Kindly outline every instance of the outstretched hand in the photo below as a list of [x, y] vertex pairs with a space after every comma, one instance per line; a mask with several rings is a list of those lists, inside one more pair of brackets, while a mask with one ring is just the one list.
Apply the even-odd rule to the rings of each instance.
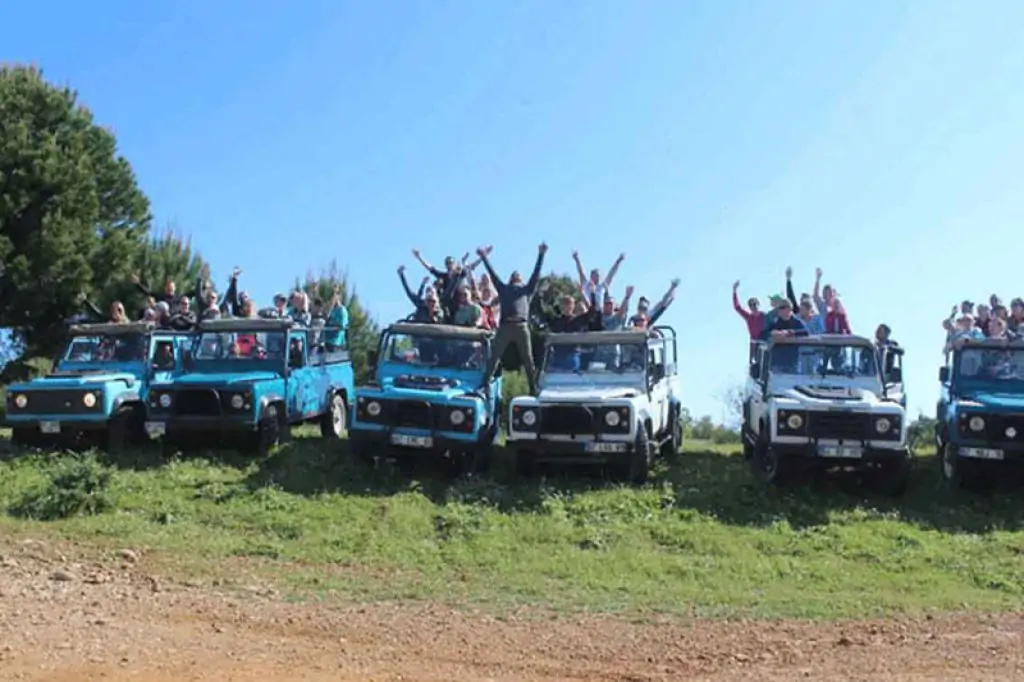
[[618, 257], [617, 258], [617, 263], [621, 263], [626, 258], [625, 253], [620, 253]]
[[133, 272], [130, 276], [131, 281], [136, 284], [139, 284], [141, 280], [140, 279], [139, 275]]
[[734, 282], [732, 288], [734, 293], [737, 291], [740, 285], [740, 281], [738, 280]]
[[481, 258], [485, 256], [487, 253], [486, 249], [483, 247], [477, 247], [476, 252]]
[[232, 277], [235, 278], [239, 277], [242, 273], [243, 271], [240, 267], [236, 266], [235, 266], [233, 270]]
[[404, 274], [405, 270], [406, 270], [406, 266], [402, 265], [400, 265], [397, 269], [398, 274], [400, 275]]
[[548, 249], [548, 245], [547, 244], [542, 242], [539, 246], [538, 248], [539, 252], [543, 254], [544, 252], [545, 254]]
[[820, 279], [823, 275], [823, 271], [822, 268], [818, 267], [815, 270], [815, 274], [816, 278], [820, 280]]
[[787, 280], [791, 279], [793, 272], [793, 270], [791, 266], [787, 266], [785, 273], [786, 278]]
[[633, 294], [635, 290], [634, 286], [630, 285], [629, 284], [626, 288], [625, 293], [626, 291], [626, 296], [629, 297]]
[[[423, 278], [421, 282], [421, 286], [425, 286], [424, 287], [430, 283], [431, 279], [429, 276]], [[404, 265], [403, 268], [404, 270]]]
[[678, 278], [674, 278], [671, 282], [671, 288], [675, 289], [676, 288], [677, 288], [680, 283], [681, 280]]
[[421, 255], [421, 253], [419, 249], [414, 248], [413, 250], [412, 248], [412, 253], [415, 257], [419, 258]]
[[579, 259], [579, 255], [578, 250], [573, 249], [571, 256], [572, 255], [573, 260], [577, 260]]

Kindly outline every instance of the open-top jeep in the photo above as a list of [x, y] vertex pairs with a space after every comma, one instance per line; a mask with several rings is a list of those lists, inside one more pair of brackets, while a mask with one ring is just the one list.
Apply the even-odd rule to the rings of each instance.
[[530, 475], [538, 462], [611, 464], [634, 483], [646, 482], [657, 448], [665, 455], [678, 451], [682, 441], [682, 424], [676, 361], [677, 346], [675, 332], [669, 327], [657, 327], [652, 330], [633, 330], [547, 334], [544, 341], [544, 356], [540, 371], [538, 396], [519, 396], [511, 401], [507, 444], [516, 451], [517, 471]]
[[429, 455], [448, 457], [457, 467], [470, 462], [479, 468], [486, 465], [499, 432], [502, 379], [499, 372], [486, 390], [482, 390], [483, 376], [490, 356], [493, 333], [484, 329], [434, 324], [400, 322], [392, 325], [382, 333], [379, 350], [370, 357], [375, 370], [373, 382], [356, 389], [355, 413], [349, 436], [354, 454], [368, 463], [383, 455]]
[[1024, 341], [987, 340], [956, 342], [939, 374], [941, 393], [937, 409], [937, 443], [940, 456], [942, 476], [950, 485], [978, 489], [986, 488], [1008, 464], [1024, 464]]
[[764, 482], [779, 484], [791, 483], [803, 470], [812, 467], [853, 469], [872, 472], [880, 489], [890, 494], [901, 494], [906, 488], [910, 474], [911, 456], [907, 443], [907, 428], [902, 385], [901, 348], [889, 348], [880, 354], [870, 340], [848, 334], [777, 338], [756, 345], [751, 359], [743, 407], [744, 454], [751, 462], [753, 471]]
[[319, 330], [294, 326], [291, 320], [252, 318], [202, 321], [185, 356], [185, 370], [170, 386], [151, 391], [147, 403], [146, 431], [153, 437], [163, 437], [175, 444], [232, 442], [247, 450], [265, 453], [279, 443], [290, 438], [292, 425], [317, 422], [324, 438], [338, 439], [344, 435], [347, 419], [347, 405], [355, 387], [348, 350], [329, 351], [318, 340]]
[[191, 337], [186, 333], [158, 330], [150, 323], [74, 324], [70, 329], [70, 338], [48, 376], [9, 386], [6, 401], [6, 424], [12, 428], [12, 440], [21, 444], [104, 445], [114, 451], [129, 442], [143, 440], [144, 406], [149, 390], [168, 384], [180, 372], [182, 351]]

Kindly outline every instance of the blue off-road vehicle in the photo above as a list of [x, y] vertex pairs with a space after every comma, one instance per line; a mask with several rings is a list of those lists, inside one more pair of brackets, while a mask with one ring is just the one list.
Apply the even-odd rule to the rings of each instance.
[[1024, 464], [1024, 342], [986, 339], [956, 342], [939, 372], [941, 393], [937, 408], [937, 444], [940, 456], [942, 476], [950, 485], [972, 489], [984, 488], [998, 478], [1006, 466]]
[[290, 438], [292, 425], [317, 422], [324, 438], [341, 439], [346, 431], [348, 403], [354, 392], [353, 370], [347, 349], [329, 349], [318, 340], [320, 330], [294, 326], [290, 320], [251, 318], [202, 321], [185, 358], [185, 370], [171, 385], [149, 393], [145, 428], [151, 437], [161, 437], [176, 445], [217, 445], [225, 443], [262, 454]]
[[356, 390], [355, 414], [349, 435], [354, 454], [365, 461], [373, 463], [378, 456], [431, 456], [448, 458], [457, 466], [471, 461], [478, 468], [485, 467], [499, 433], [502, 380], [499, 373], [483, 391], [483, 376], [490, 356], [493, 333], [483, 329], [456, 326], [404, 322], [393, 324], [383, 332], [378, 351], [370, 357], [374, 368], [374, 381]]
[[158, 329], [148, 322], [73, 325], [70, 329], [70, 339], [47, 376], [8, 386], [5, 424], [12, 428], [12, 442], [26, 445], [103, 446], [116, 451], [131, 442], [144, 440], [145, 402], [151, 390], [169, 385], [182, 370], [182, 355], [191, 338], [190, 334]]

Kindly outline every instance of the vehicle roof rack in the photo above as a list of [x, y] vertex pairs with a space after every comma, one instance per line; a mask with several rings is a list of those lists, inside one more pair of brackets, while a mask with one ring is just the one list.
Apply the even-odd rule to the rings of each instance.
[[230, 332], [237, 331], [248, 332], [271, 331], [284, 331], [296, 326], [293, 320], [278, 318], [260, 318], [234, 318], [203, 320], [198, 325], [199, 331], [220, 332]]
[[772, 338], [767, 342], [770, 344], [781, 345], [801, 345], [805, 344], [814, 345], [834, 345], [839, 346], [858, 345], [856, 346], [865, 345], [874, 347], [874, 342], [870, 339], [861, 336], [842, 334], [818, 334], [820, 335], [797, 336], [792, 336]]
[[78, 335], [106, 335], [110, 336], [136, 334], [146, 334], [154, 331], [158, 328], [154, 323], [150, 322], [136, 321], [137, 322], [117, 323], [112, 322], [77, 324], [71, 325], [70, 330], [71, 334]]
[[649, 330], [594, 331], [582, 332], [550, 333], [544, 334], [544, 342], [550, 344], [595, 344], [599, 343], [614, 344], [642, 343], [653, 337]]
[[410, 335], [431, 336], [472, 340], [483, 340], [493, 338], [494, 334], [492, 330], [476, 327], [469, 327], [453, 325], [411, 322], [400, 321], [392, 324], [384, 332], [389, 333], [397, 333]]

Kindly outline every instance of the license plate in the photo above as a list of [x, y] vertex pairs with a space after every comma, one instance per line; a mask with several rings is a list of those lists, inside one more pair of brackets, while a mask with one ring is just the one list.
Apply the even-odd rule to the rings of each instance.
[[624, 449], [624, 443], [618, 443], [592, 442], [587, 442], [585, 446], [586, 451], [596, 453], [611, 453], [622, 452]]
[[857, 446], [819, 446], [819, 452], [820, 456], [830, 458], [861, 458], [863, 454], [862, 448]]
[[163, 422], [146, 422], [144, 426], [146, 433], [152, 438], [163, 436], [166, 432], [166, 424]]
[[54, 421], [43, 421], [39, 424], [41, 433], [46, 434], [58, 434], [61, 430], [60, 422]]
[[433, 439], [429, 436], [419, 436], [400, 434], [391, 434], [391, 443], [397, 445], [408, 447], [423, 448], [430, 448], [433, 444]]
[[1004, 452], [998, 449], [982, 448], [961, 448], [961, 455], [971, 458], [993, 460], [1004, 460]]

